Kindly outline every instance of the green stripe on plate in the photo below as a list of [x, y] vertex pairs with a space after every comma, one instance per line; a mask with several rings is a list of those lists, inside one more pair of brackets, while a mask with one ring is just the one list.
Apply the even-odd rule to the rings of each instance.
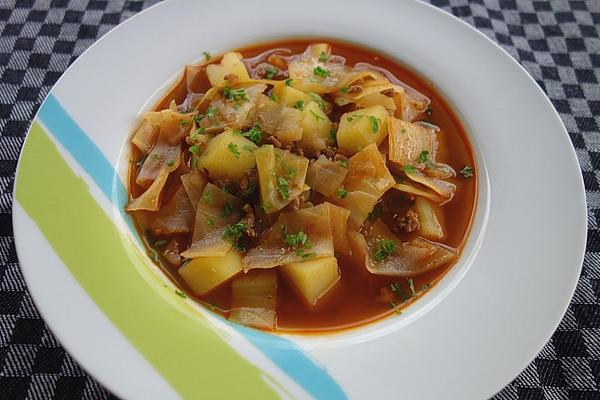
[[[274, 390], [263, 380], [262, 371], [237, 353], [211, 325], [188, 305], [178, 299], [170, 289], [165, 289], [157, 277], [150, 277], [142, 272], [147, 270], [142, 257], [118, 229], [92, 197], [84, 180], [72, 171], [40, 125], [35, 121], [28, 136], [18, 172], [16, 198], [38, 227], [65, 265], [92, 299], [123, 334], [183, 398], [252, 398], [269, 399], [278, 397]], [[140, 273], [146, 276], [140, 280]]]

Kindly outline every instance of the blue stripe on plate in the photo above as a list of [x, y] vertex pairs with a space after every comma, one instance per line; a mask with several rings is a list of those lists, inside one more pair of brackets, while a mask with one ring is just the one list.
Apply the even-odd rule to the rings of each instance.
[[[77, 124], [59, 102], [51, 92], [44, 102], [38, 115], [49, 131], [74, 158], [83, 169], [90, 175], [97, 185], [119, 210], [130, 228], [135, 234], [131, 219], [124, 211], [124, 206], [128, 198], [126, 189], [113, 166], [96, 145]], [[235, 324], [230, 324], [285, 373], [299, 384], [308, 393], [318, 399], [328, 399], [335, 400], [347, 398], [340, 386], [327, 372], [305, 353], [292, 341], [277, 335], [269, 334]]]

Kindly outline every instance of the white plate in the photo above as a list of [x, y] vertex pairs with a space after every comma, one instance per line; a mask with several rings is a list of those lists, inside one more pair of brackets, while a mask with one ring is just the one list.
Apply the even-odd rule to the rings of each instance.
[[[150, 8], [110, 32], [84, 53], [62, 77], [42, 107], [24, 147], [15, 183], [14, 228], [19, 259], [30, 291], [45, 320], [67, 350], [106, 387], [123, 398], [157, 399], [238, 394], [257, 398], [274, 391], [285, 397], [357, 398], [480, 399], [491, 396], [511, 380], [529, 363], [549, 338], [566, 310], [579, 276], [586, 240], [586, 210], [583, 184], [574, 150], [558, 115], [539, 87], [513, 59], [480, 33], [450, 15], [417, 1], [367, 3], [355, 0], [340, 3], [308, 0], [293, 9], [273, 0], [256, 3], [231, 0], [204, 2], [172, 0]], [[338, 337], [312, 338], [278, 338], [227, 325], [174, 295], [142, 258], [122, 213], [123, 189], [109, 172], [125, 171], [123, 146], [138, 114], [185, 65], [199, 59], [203, 50], [215, 53], [245, 44], [288, 36], [313, 36], [339, 38], [369, 46], [396, 57], [433, 81], [461, 118], [476, 148], [480, 191], [477, 219], [463, 259], [426, 297], [402, 315]], [[90, 214], [116, 224], [115, 237], [93, 237], [104, 228], [90, 224], [87, 234], [71, 238], [83, 248], [93, 240], [98, 241], [98, 253], [89, 256], [89, 270], [64, 239]], [[135, 302], [144, 297], [156, 313], [173, 317], [180, 343], [162, 342], [153, 314]], [[110, 264], [120, 251], [125, 254], [132, 290], [130, 297], [118, 281], [100, 282], [102, 278], [126, 273]], [[61, 198], [58, 189], [73, 190], [83, 209], [87, 193], [102, 213], [76, 215], [70, 197]], [[58, 158], [40, 160], [39, 150], [55, 143]], [[228, 370], [223, 360], [230, 360], [236, 379], [216, 372]], [[82, 191], [70, 173], [80, 176], [90, 189]], [[106, 275], [99, 275], [94, 263], [105, 259]], [[43, 186], [38, 172], [61, 188]], [[39, 211], [47, 201], [50, 215]], [[201, 355], [200, 359], [189, 360], [189, 354]], [[63, 219], [53, 221], [53, 211]], [[188, 345], [190, 353], [179, 352]]]

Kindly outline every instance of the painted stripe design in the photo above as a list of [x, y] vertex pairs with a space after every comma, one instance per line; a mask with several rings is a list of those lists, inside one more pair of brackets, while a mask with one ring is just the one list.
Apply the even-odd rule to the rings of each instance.
[[[77, 274], [84, 260], [72, 259], [61, 253], [69, 252], [69, 247], [59, 246], [56, 242], [56, 236], [62, 234], [67, 227], [61, 226], [60, 229], [51, 225], [59, 222], [35, 211], [39, 208], [34, 199], [40, 198], [30, 193], [23, 194], [29, 190], [36, 190], [40, 183], [33, 173], [26, 172], [35, 169], [41, 160], [27, 156], [36, 153], [34, 148], [37, 143], [44, 140], [39, 136], [45, 136], [39, 124], [34, 124], [30, 137], [26, 143], [18, 179], [17, 198], [26, 211], [37, 224], [57, 253], [86, 291], [125, 335], [165, 377], [184, 398], [193, 392], [189, 384], [178, 379], [173, 380], [173, 365], [165, 371], [162, 365], [164, 361], [152, 357], [144, 347], [131, 336], [131, 322], [119, 321], [110, 307], [102, 307], [102, 299], [105, 295], [101, 288], [95, 287]], [[40, 109], [39, 117], [53, 137], [67, 150], [117, 208], [122, 211], [127, 198], [126, 188], [118, 176], [113, 166], [95, 144], [77, 124], [51, 93]], [[230, 324], [277, 366], [282, 371], [315, 398], [344, 399], [346, 396], [340, 386], [331, 376], [292, 341], [280, 336], [269, 334], [237, 325]], [[270, 388], [264, 387], [264, 382], [245, 360], [236, 360], [235, 363], [244, 366], [243, 372], [247, 378], [246, 385], [262, 398], [271, 398]], [[61, 174], [73, 175], [73, 171], [69, 169], [57, 150], [48, 152], [50, 159], [44, 161], [50, 175], [54, 169], [62, 169]], [[72, 184], [74, 188], [83, 189], [86, 195], [91, 198], [86, 186], [72, 183], [81, 179], [69, 176], [69, 179], [59, 178], [65, 185]], [[86, 199], [69, 207], [79, 208], [84, 204], [88, 207], [100, 209], [97, 202]], [[206, 348], [206, 343], [194, 343], [196, 353], [204, 352], [215, 353], [215, 348]], [[204, 336], [219, 336], [203, 322], [200, 327]], [[103, 214], [108, 221], [93, 221], [89, 223], [110, 224], [106, 229], [118, 231], [115, 225]], [[138, 280], [137, 285], [145, 281], [138, 276], [127, 276], [129, 280]], [[54, 207], [69, 208], [67, 204], [58, 200]], [[179, 342], [181, 346], [189, 346], [189, 339]], [[131, 220], [126, 214], [122, 214], [131, 228]], [[141, 259], [129, 260], [139, 264], [145, 262]], [[121, 247], [126, 242], [121, 231]], [[187, 313], [186, 318], [192, 320], [198, 320]], [[177, 346], [176, 341], [171, 340], [170, 346]], [[100, 243], [105, 243], [104, 237], [99, 237]], [[220, 385], [235, 386], [226, 384], [219, 379]], [[89, 240], [84, 233], [82, 241]], [[119, 270], [128, 270], [120, 264]], [[228, 354], [221, 346], [218, 350]], [[179, 315], [174, 309], [168, 312]], [[251, 393], [247, 389], [243, 391], [247, 395]], [[55, 180], [56, 176], [45, 179]], [[141, 265], [142, 269], [147, 269], [146, 265]], [[78, 193], [79, 198], [85, 194]], [[137, 304], [141, 307], [147, 307], [142, 304]], [[129, 254], [128, 259], [134, 258]]]

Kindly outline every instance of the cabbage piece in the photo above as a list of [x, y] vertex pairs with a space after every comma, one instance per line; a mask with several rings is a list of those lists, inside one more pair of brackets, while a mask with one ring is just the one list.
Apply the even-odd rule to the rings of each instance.
[[236, 223], [240, 220], [241, 214], [242, 201], [236, 197], [223, 191], [209, 182], [202, 193], [202, 199], [197, 203], [197, 207], [193, 234], [191, 243], [188, 249], [182, 253], [183, 257], [190, 258], [210, 256], [223, 256], [232, 249], [234, 243], [224, 237], [227, 226]]
[[337, 196], [329, 199], [334, 203], [350, 211], [350, 215], [348, 219], [348, 225], [351, 229], [358, 230], [366, 220], [380, 197], [372, 194], [361, 191], [351, 191], [343, 198]]
[[205, 187], [208, 182], [205, 176], [198, 172], [194, 171], [180, 176], [183, 186], [190, 202], [195, 210], [199, 201], [200, 200]]
[[177, 145], [189, 134], [193, 124], [193, 118], [196, 113], [181, 113], [168, 109], [164, 110], [148, 112], [144, 114], [144, 119], [154, 126], [158, 126], [160, 135], [167, 139], [169, 145]]
[[352, 250], [352, 254], [360, 264], [364, 265], [369, 272], [378, 275], [383, 275], [405, 277], [411, 277], [422, 274], [445, 265], [457, 257], [457, 250], [427, 240], [419, 237], [403, 244], [381, 220], [377, 220], [366, 236], [356, 232], [349, 232], [348, 236]]
[[206, 74], [212, 86], [222, 86], [226, 81], [226, 77], [234, 75], [239, 80], [249, 79], [249, 75], [242, 61], [242, 54], [234, 52], [229, 52], [224, 54], [220, 64], [211, 64], [206, 67]]
[[231, 309], [229, 320], [245, 325], [261, 329], [274, 330], [276, 323], [277, 281], [277, 270], [253, 270], [235, 278], [232, 283]]
[[326, 113], [322, 110], [317, 101], [311, 101], [304, 105], [302, 112], [302, 131], [301, 140], [299, 144], [305, 153], [310, 155], [314, 155], [319, 151], [326, 149], [327, 146], [333, 146], [335, 143], [332, 137], [332, 126], [329, 118]]
[[378, 198], [382, 196], [395, 182], [393, 177], [386, 166], [385, 161], [375, 144], [371, 144], [360, 151], [350, 158], [348, 162], [348, 172], [344, 181], [344, 188], [349, 191], [361, 191], [372, 194]]
[[179, 243], [175, 238], [171, 238], [162, 253], [168, 263], [176, 267], [181, 267], [181, 257], [179, 253]]
[[305, 208], [295, 211], [281, 213], [276, 223], [264, 233], [258, 246], [249, 250], [244, 256], [242, 262], [245, 271], [256, 268], [272, 268], [285, 264], [334, 255], [333, 235], [331, 230], [330, 209], [327, 205], [322, 204], [314, 207]]
[[150, 123], [150, 122], [144, 119], [143, 121], [136, 131], [131, 141], [135, 146], [145, 154], [150, 152], [157, 138], [159, 130], [159, 127]]
[[412, 180], [425, 186], [431, 189], [435, 192], [444, 197], [446, 201], [452, 200], [456, 190], [456, 186], [454, 184], [440, 179], [428, 177], [418, 170], [414, 169], [415, 170], [405, 170], [405, 174]]
[[432, 204], [426, 199], [422, 197], [416, 197], [414, 205], [414, 209], [417, 213], [420, 227], [419, 233], [423, 236], [430, 239], [439, 240], [443, 239], [445, 236], [443, 228], [440, 219], [443, 215], [440, 209]]
[[348, 172], [348, 168], [337, 162], [328, 159], [322, 154], [316, 161], [309, 165], [306, 177], [306, 183], [314, 190], [328, 197], [332, 197], [341, 186]]
[[274, 101], [265, 95], [261, 95], [257, 102], [256, 113], [256, 120], [262, 132], [270, 134], [274, 136], [281, 142], [285, 144], [290, 144], [293, 142], [301, 139], [303, 130], [302, 125], [303, 116], [301, 111], [293, 108], [284, 106]]
[[340, 107], [352, 103], [356, 104], [358, 108], [364, 108], [376, 105], [380, 105], [384, 107], [392, 113], [398, 108], [393, 97], [386, 96], [382, 92], [387, 92], [392, 91], [395, 93], [399, 91], [404, 91], [404, 89], [395, 86], [386, 80], [368, 80], [360, 84], [352, 85], [358, 89], [346, 90], [337, 93], [335, 101]]
[[435, 178], [442, 179], [446, 179], [455, 177], [456, 173], [454, 169], [448, 165], [443, 163], [434, 163], [426, 167], [423, 171], [426, 175]]
[[304, 191], [304, 184], [309, 161], [304, 157], [297, 156], [288, 151], [275, 148], [271, 145], [265, 145], [254, 151], [259, 178], [260, 194], [261, 201], [263, 208], [266, 213], [273, 213], [283, 208]]
[[161, 193], [168, 178], [170, 171], [163, 167], [159, 172], [157, 177], [147, 190], [142, 195], [137, 198], [132, 200], [126, 208], [127, 211], [136, 211], [140, 210], [157, 211], [159, 207]]
[[435, 131], [424, 126], [402, 121], [392, 117], [388, 117], [388, 126], [389, 134], [388, 138], [389, 148], [389, 160], [402, 165], [425, 166], [421, 154], [426, 155], [425, 161], [434, 163], [438, 145]]
[[447, 201], [447, 199], [437, 194], [423, 189], [416, 186], [411, 185], [404, 183], [399, 183], [395, 185], [394, 184], [393, 188], [406, 193], [412, 194], [418, 196], [424, 197], [439, 204]]
[[335, 252], [347, 255], [351, 254], [350, 246], [347, 237], [348, 225], [347, 221], [350, 216], [350, 211], [346, 209], [327, 202], [322, 203], [328, 207], [329, 207], [330, 219], [330, 224]]
[[184, 233], [188, 233], [192, 231], [194, 219], [194, 209], [187, 196], [186, 192], [181, 185], [168, 202], [162, 206], [153, 222], [151, 229], [155, 235], [167, 235]]
[[253, 116], [256, 106], [261, 94], [266, 90], [267, 86], [263, 83], [248, 86], [242, 85], [237, 82], [236, 83], [223, 89], [223, 96], [213, 101], [212, 105], [218, 112], [222, 118], [228, 125], [234, 129], [241, 130], [251, 127], [254, 121]]
[[157, 141], [152, 150], [144, 162], [136, 177], [136, 184], [143, 187], [147, 188], [152, 184], [163, 169], [167, 169], [169, 172], [174, 171], [178, 168], [181, 161], [181, 144], [179, 143], [172, 145], [168, 142], [167, 138], [162, 133], [159, 133]]

